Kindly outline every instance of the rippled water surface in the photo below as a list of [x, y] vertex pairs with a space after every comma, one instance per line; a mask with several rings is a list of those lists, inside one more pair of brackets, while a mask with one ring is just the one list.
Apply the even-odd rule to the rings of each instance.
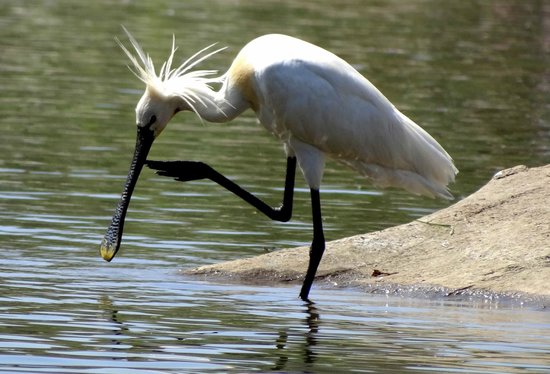
[[[461, 172], [451, 191], [460, 199], [478, 189], [498, 170], [520, 164], [535, 166], [550, 162], [550, 7], [545, 1], [299, 1], [132, 1], [4, 0], [0, 9], [0, 372], [108, 373], [171, 372], [409, 372], [550, 372], [550, 316], [542, 305], [498, 300], [439, 300], [369, 295], [356, 290], [313, 288], [313, 307], [298, 301], [298, 285], [262, 286], [208, 282], [182, 276], [180, 269], [254, 255], [277, 248], [307, 244], [311, 238], [309, 195], [300, 176], [292, 222], [274, 224], [209, 182], [179, 184], [144, 170], [129, 209], [122, 251], [111, 264], [99, 259], [98, 246], [119, 197], [136, 138], [133, 109], [143, 88], [126, 68], [127, 61], [113, 37], [123, 38], [121, 23], [133, 32], [158, 64], [167, 56], [172, 34], [176, 35], [181, 59], [216, 41], [228, 48], [201, 67], [224, 70], [243, 43], [262, 33], [283, 32], [306, 39], [338, 53], [368, 77], [395, 105], [434, 135], [454, 158]], [[256, 123], [252, 112], [226, 125], [203, 124], [191, 114], [179, 114], [153, 146], [150, 159], [201, 159], [275, 205], [281, 200], [285, 163], [282, 147]], [[326, 236], [329, 240], [404, 223], [450, 204], [446, 202], [420, 198], [395, 190], [378, 190], [335, 162], [328, 161], [322, 192]]]

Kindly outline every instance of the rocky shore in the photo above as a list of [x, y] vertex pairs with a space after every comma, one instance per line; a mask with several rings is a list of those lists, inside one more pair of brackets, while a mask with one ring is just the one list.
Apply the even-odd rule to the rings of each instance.
[[[316, 285], [359, 287], [370, 292], [396, 292], [413, 289], [422, 292], [436, 292], [450, 295], [484, 293], [550, 298], [550, 165], [531, 168], [519, 166], [501, 171], [477, 192], [449, 207], [409, 223], [379, 231], [328, 242], [326, 251], [317, 274]], [[190, 270], [187, 274], [226, 277], [242, 282], [300, 282], [307, 266], [308, 248], [301, 247], [281, 250], [251, 258], [237, 260]]]

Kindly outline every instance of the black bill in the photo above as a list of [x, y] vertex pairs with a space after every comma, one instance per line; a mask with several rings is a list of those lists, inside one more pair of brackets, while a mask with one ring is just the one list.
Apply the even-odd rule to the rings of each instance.
[[133, 191], [150, 149], [155, 138], [153, 132], [147, 127], [138, 127], [135, 151], [121, 197], [114, 214], [111, 222], [102, 241], [100, 249], [100, 253], [103, 259], [110, 262], [114, 257], [119, 249], [126, 215], [129, 204]]

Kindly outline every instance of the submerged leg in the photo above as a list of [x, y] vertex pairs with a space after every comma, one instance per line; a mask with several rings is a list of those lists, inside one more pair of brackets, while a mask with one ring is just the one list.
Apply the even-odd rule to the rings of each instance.
[[283, 201], [280, 207], [273, 208], [255, 196], [224, 176], [208, 165], [202, 162], [192, 161], [146, 161], [146, 165], [151, 168], [157, 170], [157, 175], [172, 177], [179, 181], [187, 181], [203, 179], [210, 179], [239, 197], [273, 220], [284, 222], [290, 221], [292, 213], [294, 185], [295, 179], [296, 161], [296, 157], [288, 157]]
[[313, 240], [310, 248], [308, 269], [300, 292], [300, 298], [305, 301], [309, 301], [308, 296], [317, 271], [317, 270], [325, 249], [325, 241], [323, 229], [320, 198], [320, 194], [318, 189], [311, 189], [312, 221], [313, 219]]

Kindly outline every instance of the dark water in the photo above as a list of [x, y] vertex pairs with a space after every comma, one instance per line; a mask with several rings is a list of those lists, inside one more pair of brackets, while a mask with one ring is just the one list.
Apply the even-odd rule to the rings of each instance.
[[[144, 170], [130, 208], [121, 254], [109, 265], [98, 257], [98, 246], [119, 196], [134, 144], [135, 130], [133, 109], [143, 88], [125, 67], [127, 61], [112, 38], [122, 36], [121, 23], [130, 29], [159, 64], [167, 55], [172, 34], [176, 34], [181, 59], [216, 41], [230, 47], [207, 62], [203, 67], [224, 70], [240, 47], [255, 36], [271, 32], [283, 32], [307, 39], [339, 54], [369, 78], [394, 104], [434, 135], [453, 156], [460, 172], [452, 193], [460, 199], [479, 188], [498, 170], [520, 164], [535, 166], [550, 163], [550, 5], [543, 1], [377, 1], [311, 2], [99, 1], [89, 2], [4, 0], [0, 9], [0, 372], [78, 372], [89, 373], [269, 371], [306, 372], [345, 371], [374, 372], [550, 372], [550, 315], [541, 307], [497, 300], [431, 300], [367, 295], [355, 290], [314, 289], [315, 309], [297, 300], [298, 286], [268, 287], [212, 283], [182, 277], [178, 269], [259, 254], [268, 249], [307, 244], [311, 237], [308, 192], [299, 178], [293, 220], [284, 224], [269, 221], [207, 181], [181, 185]], [[257, 124], [249, 112], [228, 125], [201, 124], [192, 114], [179, 114], [153, 146], [151, 159], [202, 159], [273, 204], [281, 200], [285, 162], [281, 146]], [[326, 235], [329, 240], [397, 225], [446, 206], [447, 202], [414, 197], [398, 190], [377, 190], [335, 162], [328, 162], [324, 180], [323, 195]]]

